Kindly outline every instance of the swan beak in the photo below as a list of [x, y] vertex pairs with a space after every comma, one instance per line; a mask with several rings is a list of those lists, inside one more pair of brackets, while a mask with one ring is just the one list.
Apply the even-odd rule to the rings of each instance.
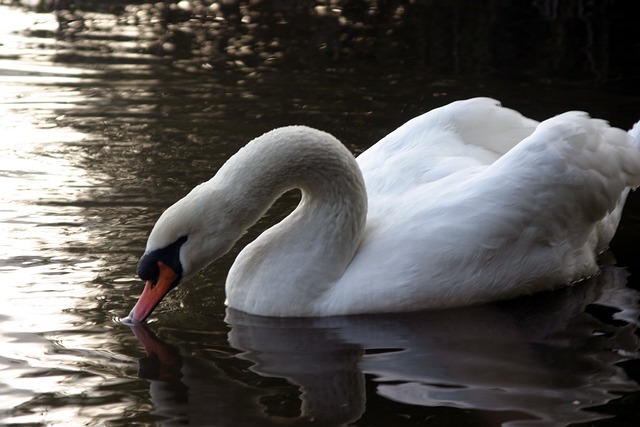
[[159, 272], [159, 276], [155, 286], [151, 280], [146, 281], [144, 289], [138, 301], [129, 314], [128, 319], [131, 323], [138, 324], [144, 322], [163, 298], [172, 288], [178, 276], [169, 266], [160, 261], [158, 262]]

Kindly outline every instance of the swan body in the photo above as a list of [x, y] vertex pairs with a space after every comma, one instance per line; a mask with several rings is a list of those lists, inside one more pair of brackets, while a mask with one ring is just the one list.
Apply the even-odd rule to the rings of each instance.
[[355, 159], [340, 142], [327, 133], [301, 126], [278, 128], [253, 140], [225, 163], [212, 179], [200, 185], [162, 214], [151, 233], [137, 272], [148, 283], [130, 317], [133, 322], [142, 322], [170, 289], [228, 251], [243, 233], [256, 222], [282, 193], [294, 188], [301, 189], [302, 200], [292, 213], [243, 249], [230, 269], [226, 282], [227, 305], [250, 314], [270, 316], [325, 316], [363, 313], [410, 311], [478, 304], [524, 295], [580, 280], [598, 272], [597, 255], [605, 249], [615, 233], [629, 188], [640, 185], [640, 123], [628, 133], [579, 112], [569, 112], [538, 123], [485, 97], [455, 102], [422, 115], [404, 124]]

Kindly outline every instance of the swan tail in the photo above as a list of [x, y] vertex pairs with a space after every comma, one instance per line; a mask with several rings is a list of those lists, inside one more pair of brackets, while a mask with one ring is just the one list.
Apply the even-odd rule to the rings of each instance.
[[[612, 127], [604, 120], [592, 119], [585, 113], [569, 112], [558, 117], [559, 125], [549, 123], [549, 127], [556, 126], [564, 132], [575, 132], [570, 138], [565, 136], [566, 144], [559, 144], [569, 165], [573, 167], [573, 176], [579, 176], [578, 181], [583, 180], [588, 187], [584, 190], [585, 198], [594, 197], [588, 195], [589, 190], [596, 190], [603, 195], [603, 203], [595, 205], [607, 213], [611, 212], [620, 202], [620, 196], [627, 187], [637, 187], [640, 183], [640, 126], [634, 127], [635, 132], [630, 134], [620, 129]], [[596, 194], [595, 200], [599, 200]]]
[[[498, 179], [510, 176], [510, 183], [505, 187], [512, 200], [521, 200], [519, 210], [522, 214], [520, 225], [526, 228], [530, 225], [529, 232], [548, 240], [542, 244], [553, 246], [567, 241], [576, 250], [596, 251], [606, 246], [616, 230], [628, 188], [640, 185], [640, 151], [635, 145], [640, 127], [634, 127], [636, 134], [632, 130], [633, 145], [627, 132], [610, 126], [606, 121], [592, 118], [581, 112], [568, 112], [542, 122], [533, 134], [491, 166], [488, 170], [495, 169], [492, 175]], [[553, 236], [553, 242], [546, 237]], [[518, 193], [527, 193], [519, 197]]]
[[631, 138], [631, 143], [638, 149], [640, 149], [640, 121], [638, 121], [632, 128], [629, 132], [628, 132]]

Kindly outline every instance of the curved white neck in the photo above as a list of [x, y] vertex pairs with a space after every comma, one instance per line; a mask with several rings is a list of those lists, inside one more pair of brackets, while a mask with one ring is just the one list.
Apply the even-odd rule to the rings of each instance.
[[[296, 210], [278, 224], [265, 232], [241, 252], [229, 273], [226, 286], [228, 302], [234, 308], [255, 313], [261, 299], [268, 295], [270, 300], [278, 301], [277, 305], [289, 309], [294, 304], [304, 310], [306, 300], [312, 303], [317, 295], [323, 292], [342, 276], [358, 248], [366, 221], [367, 199], [363, 178], [354, 157], [343, 145], [329, 134], [305, 127], [296, 126], [274, 130], [254, 140], [241, 150], [224, 165], [213, 180], [216, 188], [223, 190], [230, 210], [235, 217], [230, 219], [238, 225], [241, 233], [257, 221], [281, 194], [293, 188], [300, 188], [303, 197]], [[259, 313], [266, 315], [278, 315], [278, 307], [272, 306], [273, 312]]]

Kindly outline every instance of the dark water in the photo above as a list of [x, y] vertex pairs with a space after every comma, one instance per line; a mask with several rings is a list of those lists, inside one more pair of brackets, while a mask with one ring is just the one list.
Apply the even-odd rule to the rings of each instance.
[[[357, 153], [412, 116], [456, 99], [480, 95], [491, 96], [538, 119], [569, 109], [584, 109], [626, 128], [640, 116], [640, 104], [636, 87], [596, 83], [558, 84], [531, 79], [429, 74], [401, 63], [378, 68], [355, 60], [347, 67], [271, 66], [234, 60], [230, 66], [220, 67], [192, 59], [169, 59], [157, 53], [158, 33], [151, 24], [134, 25], [109, 13], [86, 13], [81, 21], [0, 6], [0, 142], [0, 278], [0, 425], [175, 425], [264, 426], [272, 425], [443, 426], [640, 426], [640, 354], [637, 264], [640, 207], [631, 199], [612, 251], [604, 256], [602, 274], [572, 288], [485, 307], [405, 315], [296, 320], [258, 318], [226, 310], [222, 285], [235, 251], [165, 299], [147, 326], [130, 328], [116, 321], [130, 310], [142, 288], [134, 269], [150, 229], [161, 211], [198, 183], [208, 179], [229, 156], [250, 139], [281, 124], [307, 124], [333, 133]], [[288, 194], [247, 237], [247, 241], [290, 209], [297, 196]], [[69, 30], [84, 22], [82, 31]]]

